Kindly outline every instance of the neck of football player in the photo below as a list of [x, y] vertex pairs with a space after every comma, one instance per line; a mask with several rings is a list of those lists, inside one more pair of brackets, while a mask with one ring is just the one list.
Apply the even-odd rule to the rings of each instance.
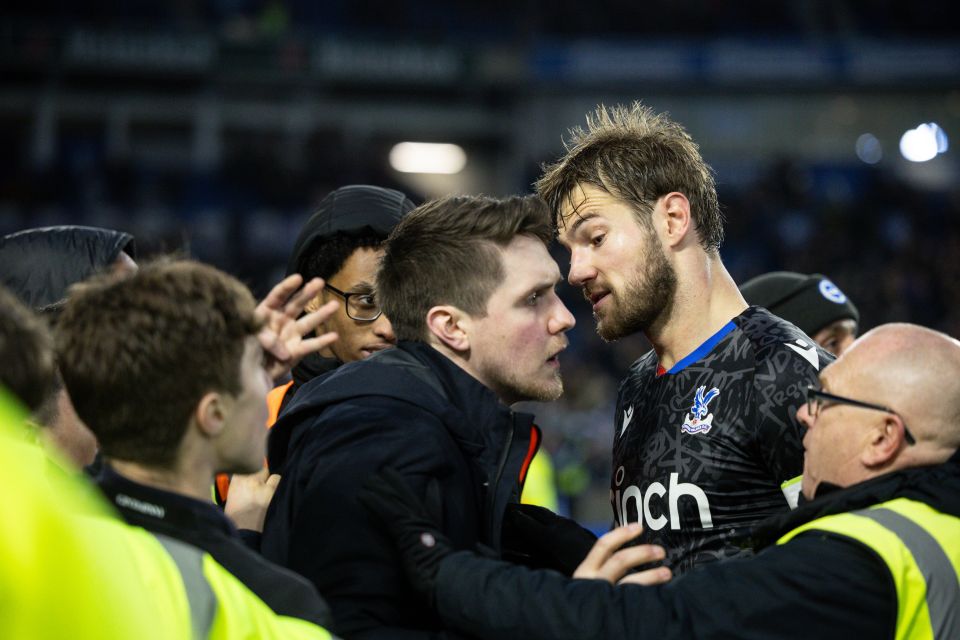
[[[206, 456], [180, 455], [170, 468], [159, 467], [113, 458], [108, 459], [109, 464], [116, 472], [134, 482], [204, 501], [210, 501], [215, 470], [213, 465], [206, 460]], [[180, 453], [185, 453], [182, 447]]]
[[688, 355], [748, 307], [736, 284], [726, 269], [717, 253], [710, 254], [701, 250], [686, 252], [678, 257], [676, 264], [677, 286], [671, 311], [647, 335], [657, 353], [660, 365], [667, 370]]

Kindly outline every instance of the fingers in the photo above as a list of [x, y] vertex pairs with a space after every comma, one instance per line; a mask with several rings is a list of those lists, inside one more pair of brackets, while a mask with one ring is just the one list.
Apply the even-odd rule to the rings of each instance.
[[258, 311], [267, 309], [276, 310], [282, 309], [292, 294], [299, 288], [303, 278], [298, 274], [292, 274], [273, 287], [266, 297], [258, 306]]
[[643, 586], [651, 586], [668, 582], [672, 577], [672, 571], [667, 567], [656, 567], [656, 568], [629, 574], [620, 580], [617, 584], [635, 584]]
[[665, 554], [663, 548], [656, 545], [639, 545], [618, 550], [608, 558], [600, 569], [600, 577], [614, 583], [618, 582], [632, 570], [640, 566], [664, 559]]
[[331, 300], [314, 311], [307, 314], [300, 318], [291, 326], [295, 332], [302, 336], [307, 334], [315, 329], [327, 320], [334, 314], [339, 307], [339, 302], [335, 300]]
[[[282, 477], [278, 474], [272, 474], [266, 479], [265, 484], [275, 491]], [[269, 472], [265, 469], [263, 469], [265, 473]]]
[[291, 354], [277, 333], [272, 329], [265, 327], [257, 333], [257, 338], [263, 350], [272, 356], [273, 359], [281, 363], [285, 363], [291, 359]]
[[271, 312], [281, 313], [288, 318], [295, 319], [302, 313], [308, 303], [322, 291], [324, 284], [323, 280], [319, 278], [313, 278], [301, 288], [302, 278], [299, 274], [293, 274], [274, 286], [257, 308], [258, 315], [270, 323], [274, 320]]
[[663, 559], [665, 555], [664, 549], [656, 545], [641, 545], [620, 549], [625, 544], [640, 535], [642, 527], [635, 523], [611, 531], [600, 538], [573, 574], [573, 578], [594, 579], [602, 579], [616, 585], [623, 578], [625, 582], [637, 584], [656, 584], [670, 580], [669, 568], [665, 573], [657, 568], [624, 579], [625, 575], [635, 567]]
[[339, 335], [335, 332], [328, 332], [319, 336], [302, 341], [301, 345], [295, 358], [301, 357], [312, 352], [318, 352], [337, 341]]
[[631, 540], [639, 536], [642, 532], [642, 526], [637, 523], [633, 523], [612, 530], [598, 539], [573, 575], [573, 577], [589, 577], [577, 575], [582, 570], [592, 572], [596, 572], [611, 556], [618, 549]]
[[295, 319], [302, 313], [308, 303], [318, 295], [322, 290], [324, 286], [324, 281], [319, 278], [313, 278], [295, 295], [287, 301], [283, 309], [284, 314], [289, 317]]

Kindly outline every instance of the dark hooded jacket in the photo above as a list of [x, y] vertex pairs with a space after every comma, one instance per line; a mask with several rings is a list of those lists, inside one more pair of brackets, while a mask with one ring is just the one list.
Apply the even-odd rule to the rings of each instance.
[[128, 233], [107, 229], [79, 226], [56, 226], [25, 230], [8, 235], [0, 239], [0, 276], [2, 283], [33, 309], [43, 312], [55, 311], [64, 303], [69, 287], [112, 265], [123, 251], [135, 258], [134, 237]]
[[536, 450], [540, 435], [529, 414], [514, 413], [497, 399], [496, 395], [431, 346], [414, 342], [402, 342], [395, 348], [380, 352], [365, 360], [349, 363], [302, 386], [270, 433], [269, 465], [283, 477], [266, 516], [261, 549], [266, 557], [311, 579], [331, 606], [337, 631], [350, 638], [440, 637], [440, 623], [406, 584], [390, 535], [355, 499], [368, 476], [385, 465], [395, 467], [422, 498], [456, 548], [467, 549], [481, 544], [499, 551], [503, 517], [508, 503], [519, 501], [523, 472]]

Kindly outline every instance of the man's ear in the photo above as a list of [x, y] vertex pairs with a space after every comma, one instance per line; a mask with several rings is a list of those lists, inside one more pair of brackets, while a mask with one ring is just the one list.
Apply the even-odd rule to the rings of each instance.
[[862, 454], [861, 459], [865, 467], [872, 468], [883, 467], [895, 459], [905, 440], [905, 428], [902, 420], [897, 414], [887, 414], [881, 423], [870, 432], [870, 437]]
[[691, 232], [692, 224], [689, 201], [685, 195], [679, 192], [672, 192], [662, 197], [662, 222], [663, 239], [667, 247], [678, 247]]
[[194, 416], [198, 429], [205, 437], [214, 438], [220, 435], [226, 425], [228, 413], [228, 404], [229, 400], [224, 394], [216, 392], [208, 392], [201, 399], [194, 411]]
[[470, 347], [469, 333], [470, 323], [470, 316], [456, 307], [449, 305], [441, 305], [430, 308], [426, 316], [428, 330], [444, 345], [457, 352], [469, 351]]

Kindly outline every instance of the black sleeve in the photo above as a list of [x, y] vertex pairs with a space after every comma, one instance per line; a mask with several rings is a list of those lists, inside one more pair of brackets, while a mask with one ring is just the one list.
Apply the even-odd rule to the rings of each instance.
[[890, 573], [873, 553], [857, 543], [817, 532], [800, 536], [786, 545], [769, 549], [754, 558], [715, 563], [693, 571], [668, 584], [656, 587], [612, 586], [603, 581], [567, 579], [555, 572], [530, 570], [459, 551], [442, 562], [437, 582], [437, 607], [445, 624], [486, 639], [516, 638], [554, 640], [592, 638], [669, 640], [675, 638], [778, 638], [817, 639], [892, 638], [896, 623], [897, 603]]
[[[360, 409], [356, 424], [325, 422], [323, 428], [343, 435], [326, 440], [321, 454], [303, 459], [303, 466], [310, 470], [302, 479], [302, 493], [295, 507], [288, 534], [288, 566], [312, 581], [331, 606], [337, 631], [347, 637], [359, 637], [366, 632], [371, 637], [434, 637], [433, 630], [440, 630], [439, 621], [407, 583], [392, 540], [381, 525], [356, 499], [356, 495], [370, 474], [387, 465], [396, 468], [419, 497], [428, 501], [432, 513], [441, 509], [444, 467], [451, 454], [428, 435], [442, 428], [431, 415], [400, 404], [393, 412], [381, 407], [365, 416]], [[400, 628], [426, 630], [421, 633]]]
[[261, 532], [248, 529], [238, 529], [237, 532], [239, 537], [246, 547], [255, 552], [260, 552], [260, 549], [262, 536]]

